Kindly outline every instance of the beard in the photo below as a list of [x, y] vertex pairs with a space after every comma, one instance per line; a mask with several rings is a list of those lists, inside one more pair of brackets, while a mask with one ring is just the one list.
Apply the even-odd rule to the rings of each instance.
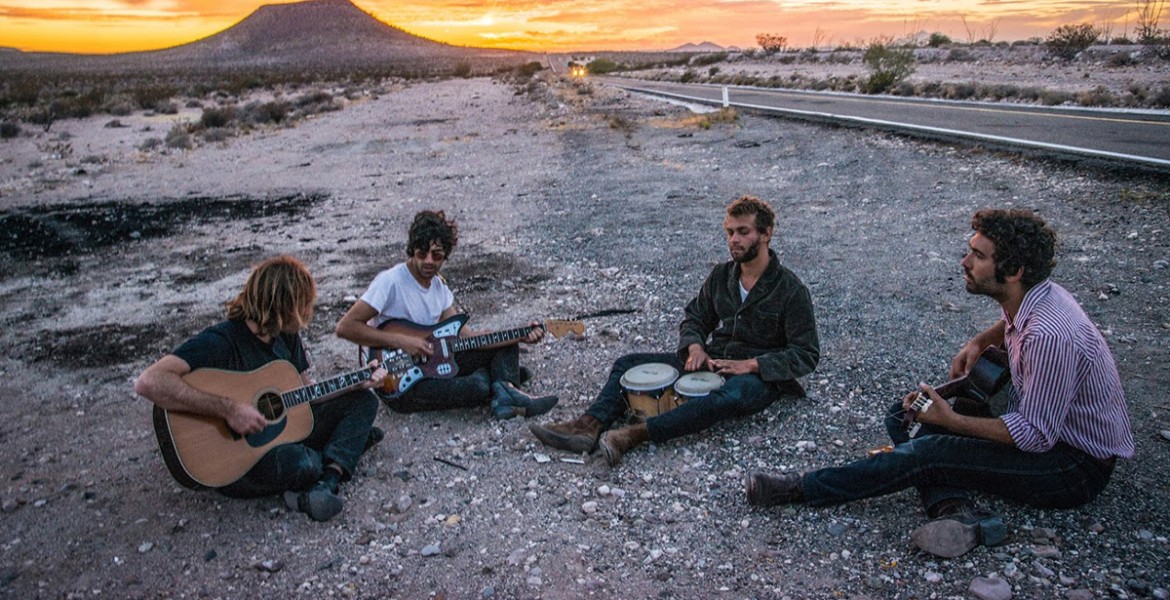
[[743, 250], [742, 254], [737, 256], [733, 249], [731, 253], [734, 261], [741, 264], [750, 262], [758, 256], [760, 252], [761, 240], [757, 240], [755, 243]]

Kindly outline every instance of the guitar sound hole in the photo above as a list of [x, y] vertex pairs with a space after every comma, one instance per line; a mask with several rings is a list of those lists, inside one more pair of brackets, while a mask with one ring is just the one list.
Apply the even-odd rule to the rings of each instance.
[[274, 421], [283, 416], [284, 406], [280, 396], [274, 393], [266, 393], [259, 398], [257, 404], [257, 409], [268, 421]]

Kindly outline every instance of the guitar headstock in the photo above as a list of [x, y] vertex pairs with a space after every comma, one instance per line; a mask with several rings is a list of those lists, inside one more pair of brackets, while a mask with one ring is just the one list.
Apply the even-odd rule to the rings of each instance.
[[547, 320], [543, 323], [545, 331], [555, 337], [560, 338], [569, 334], [573, 334], [579, 336], [584, 335], [585, 327], [583, 322], [578, 320]]

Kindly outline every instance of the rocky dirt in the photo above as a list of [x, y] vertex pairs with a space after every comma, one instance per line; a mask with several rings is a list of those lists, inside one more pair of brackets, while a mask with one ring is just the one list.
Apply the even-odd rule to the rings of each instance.
[[[586, 84], [535, 85], [521, 95], [511, 85], [477, 79], [398, 86], [289, 128], [266, 129], [187, 151], [138, 151], [143, 140], [170, 125], [143, 114], [121, 119], [128, 128], [104, 129], [105, 119], [59, 122], [51, 132], [0, 142], [0, 370], [5, 382], [0, 414], [0, 595], [15, 598], [317, 598], [963, 598], [975, 578], [996, 577], [1022, 598], [1169, 597], [1170, 512], [1167, 455], [1170, 313], [1168, 230], [1169, 185], [1163, 176], [1111, 171], [880, 134], [746, 116], [733, 123], [711, 122], [687, 109]], [[673, 349], [682, 309], [712, 265], [727, 258], [719, 225], [726, 202], [745, 192], [769, 199], [781, 215], [772, 247], [812, 289], [822, 340], [823, 362], [805, 382], [809, 396], [689, 437], [635, 451], [618, 468], [541, 447], [521, 420], [492, 421], [486, 409], [377, 417], [388, 438], [363, 458], [357, 479], [343, 489], [345, 512], [323, 525], [287, 510], [278, 498], [243, 501], [183, 489], [168, 475], [155, 444], [148, 402], [131, 393], [131, 380], [146, 365], [222, 315], [218, 305], [236, 292], [253, 263], [282, 251], [304, 259], [320, 281], [318, 312], [307, 334], [318, 378], [356, 368], [354, 347], [332, 336], [333, 325], [376, 272], [402, 259], [406, 225], [419, 208], [443, 208], [461, 223], [461, 244], [444, 271], [476, 327], [491, 328], [612, 309], [634, 311], [588, 320], [587, 336], [530, 346], [522, 361], [537, 373], [529, 388], [562, 397], [550, 419], [573, 417], [588, 405], [614, 359], [627, 352]], [[884, 441], [880, 420], [885, 407], [919, 381], [938, 382], [959, 345], [998, 315], [991, 301], [965, 294], [957, 266], [973, 210], [987, 206], [1033, 207], [1053, 222], [1062, 239], [1056, 279], [1076, 295], [1111, 342], [1127, 391], [1139, 454], [1119, 467], [1103, 497], [1078, 510], [1040, 511], [987, 497], [1009, 526], [1009, 543], [945, 561], [915, 551], [908, 535], [924, 518], [913, 491], [834, 508], [754, 509], [745, 504], [742, 479], [750, 469], [799, 470], [851, 461]]]

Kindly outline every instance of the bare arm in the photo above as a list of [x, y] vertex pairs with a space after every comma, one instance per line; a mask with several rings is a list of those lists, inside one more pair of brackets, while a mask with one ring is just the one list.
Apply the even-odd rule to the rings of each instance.
[[255, 433], [264, 429], [267, 423], [264, 417], [252, 406], [234, 402], [227, 398], [203, 392], [184, 382], [182, 378], [192, 370], [187, 362], [177, 356], [168, 354], [149, 367], [135, 380], [134, 391], [164, 409], [222, 418], [234, 432], [241, 434]]
[[339, 337], [366, 347], [389, 348], [401, 349], [413, 356], [430, 356], [433, 351], [430, 344], [426, 340], [411, 336], [378, 329], [370, 326], [367, 322], [377, 315], [378, 311], [364, 301], [358, 300], [339, 321], [336, 328], [336, 333]]
[[986, 330], [978, 334], [965, 344], [953, 360], [950, 370], [949, 379], [953, 379], [966, 375], [984, 350], [990, 346], [1003, 345], [1006, 325], [1002, 318]]

